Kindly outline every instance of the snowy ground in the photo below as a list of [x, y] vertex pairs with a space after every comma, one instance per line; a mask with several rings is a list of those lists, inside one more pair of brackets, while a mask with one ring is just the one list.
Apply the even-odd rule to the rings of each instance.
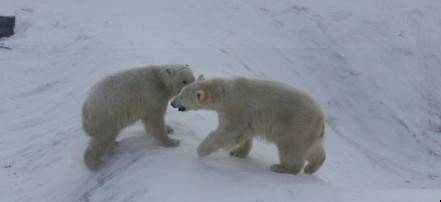
[[[441, 199], [441, 2], [437, 0], [409, 0], [335, 1], [287, 0], [272, 1], [258, 0], [231, 1], [177, 0], [164, 1], [70, 0], [0, 0], [1, 9], [17, 14], [16, 36], [0, 39], [0, 201], [437, 201]], [[107, 156], [105, 168], [93, 173], [88, 171], [81, 160], [88, 140], [81, 128], [80, 110], [90, 86], [106, 75], [130, 67], [168, 63], [188, 63], [196, 74], [205, 74], [206, 78], [240, 76], [277, 80], [297, 86], [310, 92], [322, 104], [327, 120], [325, 145], [328, 157], [323, 167], [313, 175], [301, 174], [297, 176], [273, 173], [268, 168], [278, 161], [276, 147], [263, 141], [256, 141], [248, 159], [231, 158], [226, 151], [221, 151], [206, 158], [197, 158], [196, 147], [217, 124], [216, 113], [207, 111], [179, 112], [169, 108], [166, 119], [175, 129], [174, 137], [183, 140], [178, 148], [166, 148], [155, 145], [151, 137], [146, 135], [140, 122], [126, 129], [118, 138], [120, 144]]]

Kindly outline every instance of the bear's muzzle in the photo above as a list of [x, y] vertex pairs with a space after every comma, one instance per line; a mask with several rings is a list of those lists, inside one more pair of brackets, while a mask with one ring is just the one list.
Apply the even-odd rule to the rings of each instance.
[[177, 96], [172, 100], [171, 105], [173, 108], [178, 108], [178, 111], [186, 111], [186, 108], [183, 106], [181, 106], [182, 104], [183, 97], [180, 95]]

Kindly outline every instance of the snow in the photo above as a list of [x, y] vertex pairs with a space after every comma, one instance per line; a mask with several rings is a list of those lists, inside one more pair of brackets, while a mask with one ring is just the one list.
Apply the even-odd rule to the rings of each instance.
[[11, 7], [6, 7], [8, 6], [3, 7], [3, 6], [1, 7], [0, 8], [0, 16], [14, 16], [14, 9]]
[[[233, 1], [173, 0], [165, 1], [69, 0], [13, 1], [2, 0], [3, 11], [14, 9], [17, 19], [14, 37], [0, 39], [0, 190], [1, 201], [435, 201], [441, 200], [441, 39], [441, 2], [434, 0], [343, 1], [280, 0], [276, 1], [255, 0]], [[300, 174], [296, 176], [271, 172], [268, 167], [278, 162], [276, 146], [263, 141], [256, 141], [249, 157], [245, 159], [230, 157], [226, 151], [220, 151], [205, 158], [198, 158], [195, 148], [217, 124], [217, 113], [206, 111], [179, 112], [169, 108], [165, 120], [176, 129], [173, 137], [183, 140], [178, 148], [166, 148], [156, 145], [139, 122], [125, 129], [118, 138], [119, 144], [107, 155], [105, 167], [96, 172], [89, 172], [81, 159], [88, 140], [81, 128], [81, 106], [91, 86], [104, 76], [122, 69], [139, 66], [170, 63], [190, 64], [196, 75], [204, 74], [206, 78], [241, 76], [278, 80], [309, 91], [321, 103], [326, 115], [326, 141], [327, 160], [321, 169], [312, 175]]]

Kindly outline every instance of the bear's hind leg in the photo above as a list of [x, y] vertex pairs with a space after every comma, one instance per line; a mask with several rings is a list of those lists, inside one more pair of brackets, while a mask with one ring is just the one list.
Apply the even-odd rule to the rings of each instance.
[[299, 149], [291, 148], [292, 147], [285, 148], [278, 146], [280, 162], [280, 164], [275, 164], [270, 167], [273, 172], [284, 173], [297, 174], [301, 171], [305, 164], [304, 153], [303, 151], [299, 151]]
[[247, 157], [252, 147], [252, 139], [248, 140], [247, 140], [242, 144], [238, 147], [231, 151], [230, 154], [231, 156], [235, 156], [238, 157], [243, 158]]
[[107, 153], [114, 144], [114, 141], [116, 136], [116, 132], [112, 132], [114, 133], [104, 134], [94, 134], [96, 135], [90, 137], [90, 141], [88, 146], [84, 154], [84, 161], [89, 170], [97, 170], [100, 166], [102, 163], [101, 158], [107, 154]]
[[317, 144], [315, 147], [307, 157], [308, 164], [307, 165], [304, 169], [304, 172], [308, 174], [311, 174], [317, 171], [323, 164], [326, 158], [325, 150], [324, 149], [322, 143]]

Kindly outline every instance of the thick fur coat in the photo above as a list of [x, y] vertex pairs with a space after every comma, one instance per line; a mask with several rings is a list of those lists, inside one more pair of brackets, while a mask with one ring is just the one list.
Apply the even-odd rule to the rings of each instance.
[[96, 170], [101, 162], [101, 158], [105, 155], [113, 144], [116, 137], [123, 128], [132, 124], [141, 119], [147, 132], [154, 137], [158, 144], [168, 147], [174, 147], [179, 144], [179, 140], [169, 138], [167, 134], [173, 131], [171, 127], [165, 124], [164, 117], [169, 100], [177, 94], [186, 85], [194, 81], [194, 76], [191, 69], [186, 65], [165, 65], [161, 66], [152, 66], [129, 69], [107, 76], [92, 87], [83, 105], [82, 111], [83, 125], [84, 130], [91, 139], [84, 155], [84, 159], [85, 163], [89, 169]]
[[[324, 115], [320, 106], [309, 94], [295, 87], [278, 82], [243, 78], [223, 79], [222, 78], [206, 80], [201, 75], [197, 81], [183, 88], [180, 93], [172, 102], [172, 106], [182, 111], [200, 109], [213, 110], [218, 113], [219, 124], [216, 130], [210, 133], [197, 148], [198, 156], [206, 156], [220, 149], [231, 150], [230, 155], [241, 157], [246, 157], [251, 150], [253, 137], [260, 137], [276, 144], [279, 152], [280, 164], [271, 165], [271, 170], [276, 172], [296, 174], [304, 168], [305, 173], [312, 174], [321, 167], [326, 157], [322, 142], [324, 137]], [[305, 162], [309, 162], [305, 168]]]

